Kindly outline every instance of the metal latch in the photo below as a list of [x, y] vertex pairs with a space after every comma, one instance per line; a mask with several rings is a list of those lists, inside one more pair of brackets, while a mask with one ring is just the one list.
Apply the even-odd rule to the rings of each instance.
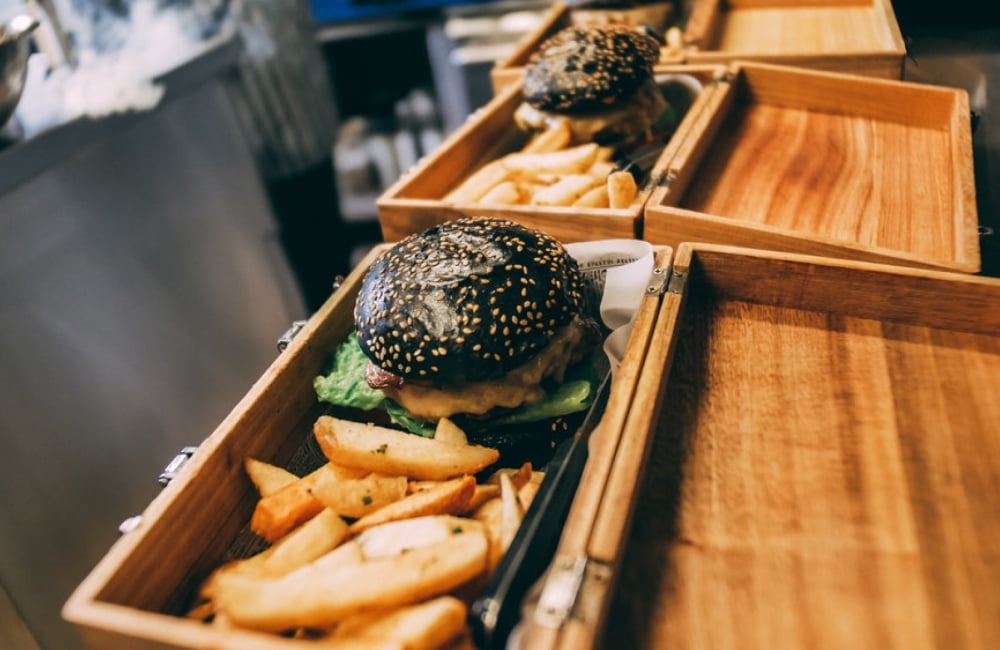
[[572, 619], [593, 623], [600, 615], [603, 603], [610, 585], [611, 567], [608, 563], [584, 556], [571, 557], [560, 556], [555, 558], [545, 579], [539, 599], [534, 611], [533, 620], [539, 625], [550, 628], [559, 628]]
[[279, 338], [277, 341], [277, 348], [281, 353], [285, 350], [295, 337], [303, 328], [307, 322], [306, 320], [295, 320], [292, 324]]
[[163, 470], [159, 476], [158, 481], [160, 485], [165, 487], [175, 478], [198, 449], [196, 446], [185, 446], [178, 453]]

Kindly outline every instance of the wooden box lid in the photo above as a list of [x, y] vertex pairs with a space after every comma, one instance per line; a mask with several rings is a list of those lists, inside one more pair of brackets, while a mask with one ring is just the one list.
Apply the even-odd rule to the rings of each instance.
[[715, 86], [715, 92], [688, 138], [667, 166], [666, 181], [647, 200], [642, 237], [652, 242], [676, 246], [682, 242], [702, 241], [967, 272], [979, 271], [980, 262], [969, 105], [965, 90], [756, 63], [735, 63]]
[[[661, 65], [725, 64], [737, 60], [759, 61], [892, 79], [902, 79], [906, 50], [890, 0], [695, 0], [685, 15], [675, 11], [670, 17], [671, 26], [681, 30], [681, 44], [665, 44], [661, 49]], [[495, 64], [490, 73], [494, 92], [520, 81], [524, 66], [543, 41], [573, 23], [572, 11], [565, 2], [555, 2], [535, 28], [524, 36], [513, 51]]]
[[[521, 81], [504, 89], [445, 139], [437, 149], [419, 162], [379, 196], [376, 201], [379, 221], [384, 240], [393, 241], [443, 222], [466, 216], [494, 216], [508, 219], [542, 230], [564, 242], [620, 238], [640, 238], [639, 227], [645, 201], [655, 186], [652, 182], [644, 183], [632, 203], [624, 208], [590, 208], [551, 206], [486, 204], [474, 202], [452, 202], [445, 199], [446, 195], [484, 165], [524, 146], [528, 135], [516, 127], [514, 113], [522, 101]], [[648, 175], [654, 179], [663, 174], [663, 165], [684, 140], [694, 118], [703, 112], [702, 105], [711, 95], [710, 82], [722, 71], [722, 66], [688, 66], [681, 68], [658, 66], [655, 73], [658, 80], [680, 77], [694, 81], [697, 93], [687, 106], [677, 108], [684, 114], [675, 131], [667, 140], [657, 162]]]
[[[553, 588], [543, 581], [519, 633], [523, 648], [742, 648], [991, 648], [1000, 636], [1000, 517], [1000, 442], [996, 426], [1000, 419], [1000, 281], [990, 278], [704, 244], [685, 244], [677, 251], [671, 283], [653, 327], [661, 334], [650, 343], [617, 447], [596, 449], [573, 505], [553, 566]], [[553, 612], [569, 612], [565, 620], [553, 619]], [[573, 566], [577, 582], [565, 581]]]

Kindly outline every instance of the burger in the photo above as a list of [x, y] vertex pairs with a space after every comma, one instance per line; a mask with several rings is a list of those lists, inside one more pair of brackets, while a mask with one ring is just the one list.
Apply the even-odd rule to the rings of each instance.
[[539, 231], [503, 219], [479, 217], [448, 222], [407, 237], [383, 253], [368, 270], [362, 282], [354, 311], [354, 332], [335, 352], [328, 372], [314, 381], [318, 397], [333, 404], [383, 412], [397, 425], [418, 434], [429, 435], [442, 417], [452, 419], [477, 443], [501, 447], [524, 443], [524, 438], [557, 436], [574, 414], [585, 412], [598, 379], [589, 361], [603, 335], [578, 264], [558, 241]]
[[599, 26], [573, 26], [565, 28], [543, 42], [529, 60], [523, 74], [523, 101], [515, 111], [514, 118], [519, 127], [530, 131], [543, 130], [555, 119], [568, 119], [574, 143], [593, 142], [626, 150], [647, 144], [677, 124], [677, 117], [657, 85], [653, 72], [659, 58], [660, 42], [645, 32], [630, 26], [611, 24]]

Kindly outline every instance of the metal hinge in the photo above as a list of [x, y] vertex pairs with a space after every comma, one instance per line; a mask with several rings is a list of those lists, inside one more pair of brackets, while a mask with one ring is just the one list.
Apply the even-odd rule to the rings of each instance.
[[674, 269], [671, 273], [668, 285], [666, 291], [672, 294], [682, 294], [687, 281], [687, 274], [685, 270]]
[[670, 275], [670, 266], [654, 268], [647, 283], [646, 292], [647, 295], [661, 296], [666, 292]]
[[559, 628], [572, 619], [587, 622], [595, 622], [600, 615], [604, 600], [608, 591], [612, 572], [610, 564], [584, 556], [571, 557], [558, 556], [554, 560], [545, 579], [533, 616], [534, 623], [549, 628]]
[[713, 85], [717, 85], [723, 83], [730, 84], [735, 81], [735, 76], [733, 72], [727, 70], [718, 73], [711, 78], [709, 83]]

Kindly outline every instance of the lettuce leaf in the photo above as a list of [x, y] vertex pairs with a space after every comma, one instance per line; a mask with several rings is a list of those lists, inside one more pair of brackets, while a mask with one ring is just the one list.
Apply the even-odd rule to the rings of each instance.
[[[399, 404], [388, 398], [381, 391], [369, 387], [365, 379], [365, 371], [368, 360], [359, 345], [356, 334], [352, 332], [333, 352], [324, 374], [314, 378], [313, 386], [319, 400], [336, 406], [369, 410], [384, 410], [393, 422], [411, 432], [432, 438], [435, 424], [409, 415]], [[598, 379], [591, 363], [581, 363], [569, 369], [563, 383], [553, 386], [542, 400], [510, 411], [490, 420], [490, 424], [501, 425], [517, 424], [549, 419], [582, 411], [589, 407]]]

